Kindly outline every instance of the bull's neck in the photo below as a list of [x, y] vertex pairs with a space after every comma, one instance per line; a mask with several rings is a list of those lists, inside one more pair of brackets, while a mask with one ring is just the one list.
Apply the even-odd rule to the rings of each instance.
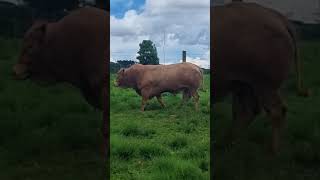
[[127, 77], [128, 87], [132, 88], [136, 90], [138, 89], [138, 83], [139, 75], [140, 75], [139, 71], [133, 70], [135, 69], [131, 69], [127, 71]]

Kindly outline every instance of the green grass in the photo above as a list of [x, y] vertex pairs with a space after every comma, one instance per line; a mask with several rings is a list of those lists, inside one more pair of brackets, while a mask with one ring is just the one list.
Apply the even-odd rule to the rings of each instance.
[[0, 179], [7, 180], [25, 180], [29, 179], [36, 180], [75, 179], [79, 180], [96, 179], [102, 179], [105, 169], [100, 152], [101, 142], [102, 142], [100, 129], [102, 124], [101, 120], [102, 118], [101, 113], [94, 111], [85, 101], [78, 90], [66, 84], [60, 84], [49, 87], [42, 87], [37, 85], [30, 81], [16, 81], [11, 78], [13, 64], [16, 63], [20, 44], [18, 40], [0, 38], [0, 170]]
[[[40, 179], [99, 179], [104, 167], [101, 157], [98, 152], [101, 139], [100, 129], [101, 125], [101, 114], [94, 111], [81, 96], [78, 90], [68, 85], [61, 84], [50, 87], [41, 87], [29, 81], [14, 81], [11, 77], [11, 69], [18, 56], [19, 41], [15, 40], [8, 40], [0, 39], [0, 166], [1, 170], [0, 179], [11, 180]], [[209, 111], [208, 106], [209, 92], [200, 92], [201, 100], [200, 111], [196, 113], [192, 102], [181, 108], [177, 108], [182, 96], [167, 95], [163, 98], [167, 106], [163, 110], [155, 99], [150, 101], [144, 113], [139, 112], [141, 98], [133, 90], [111, 87], [111, 165], [112, 179], [208, 179], [209, 173]], [[306, 42], [301, 44], [301, 55], [304, 65], [304, 77], [306, 84], [312, 91], [312, 96], [308, 98], [297, 97], [295, 93], [295, 86], [293, 74], [282, 91], [288, 105], [288, 125], [280, 155], [276, 158], [269, 157], [264, 144], [270, 140], [271, 131], [269, 121], [263, 116], [259, 117], [249, 128], [241, 143], [237, 144], [228, 152], [224, 152], [216, 148], [214, 152], [216, 179], [236, 180], [290, 179], [297, 180], [304, 179], [311, 180], [320, 178], [320, 110], [320, 77], [318, 73], [320, 65], [320, 42]], [[215, 139], [219, 142], [231, 123], [231, 104], [227, 101], [215, 105], [214, 124]], [[206, 88], [209, 88], [209, 78], [206, 76]]]
[[191, 100], [184, 106], [180, 108], [178, 106], [181, 100], [181, 94], [174, 96], [168, 93], [162, 97], [167, 107], [162, 108], [155, 98], [150, 100], [144, 113], [140, 112], [141, 97], [132, 89], [122, 89], [114, 87], [112, 83], [116, 75], [112, 75], [110, 83], [111, 85], [110, 107], [111, 133], [111, 178], [114, 179], [160, 180], [183, 179], [209, 179], [209, 113], [209, 75], [205, 75], [205, 87], [208, 92], [200, 92], [200, 108], [199, 113], [195, 111], [193, 102]]
[[[288, 105], [287, 129], [285, 133], [283, 144], [279, 156], [275, 158], [268, 156], [268, 150], [265, 144], [269, 142], [271, 137], [271, 130], [270, 123], [265, 116], [260, 116], [249, 128], [245, 133], [245, 137], [228, 151], [224, 151], [217, 148], [214, 153], [215, 162], [215, 171], [216, 179], [237, 180], [258, 180], [283, 179], [298, 180], [302, 179], [307, 180], [313, 180], [320, 179], [320, 113], [319, 109], [320, 105], [320, 78], [319, 73], [320, 61], [320, 42], [304, 42], [300, 44], [300, 57], [304, 63], [303, 73], [306, 86], [312, 91], [311, 97], [305, 98], [296, 96], [295, 81], [293, 72], [284, 87], [282, 93]], [[213, 123], [215, 135], [214, 139], [221, 142], [224, 134], [231, 124], [231, 108], [230, 101], [214, 105], [214, 119]]]

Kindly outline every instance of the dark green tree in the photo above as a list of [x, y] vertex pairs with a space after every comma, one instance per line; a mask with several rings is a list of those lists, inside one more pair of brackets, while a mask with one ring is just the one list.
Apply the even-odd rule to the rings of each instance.
[[25, 0], [26, 3], [35, 10], [35, 16], [38, 17], [51, 19], [52, 18], [58, 18], [58, 16], [64, 12], [64, 9], [69, 10], [71, 10], [77, 7], [79, 3], [79, 0], [45, 0], [47, 1], [41, 0]]
[[157, 55], [157, 50], [155, 46], [151, 40], [143, 40], [142, 43], [139, 44], [140, 48], [140, 51], [139, 49], [138, 54], [139, 54], [137, 58], [139, 60], [140, 64], [145, 64], [143, 65], [149, 64], [158, 65], [159, 63], [159, 59]]
[[108, 11], [110, 11], [110, 1], [106, 0], [95, 0], [96, 7], [107, 10]]
[[110, 72], [111, 73], [115, 73], [120, 69], [120, 65], [119, 64], [114, 62], [110, 62], [109, 66]]

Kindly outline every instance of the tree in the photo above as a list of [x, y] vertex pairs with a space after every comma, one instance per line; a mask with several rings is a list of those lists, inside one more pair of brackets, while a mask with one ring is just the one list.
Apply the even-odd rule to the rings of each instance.
[[122, 68], [127, 68], [136, 63], [135, 61], [129, 60], [119, 60], [116, 62], [110, 62], [109, 66], [110, 70], [110, 73], [115, 73], [119, 71], [121, 67]]
[[139, 54], [137, 58], [139, 60], [140, 64], [144, 64], [144, 65], [148, 64], [152, 64], [157, 65], [159, 64], [159, 59], [157, 55], [157, 50], [155, 46], [151, 40], [143, 40], [142, 43], [139, 44], [140, 48], [140, 51], [139, 49], [138, 54]]
[[106, 0], [96, 0], [95, 3], [96, 3], [96, 7], [107, 10], [108, 11], [110, 11], [110, 1]]
[[79, 1], [80, 0], [49, 0], [45, 1], [41, 0], [26, 0], [24, 1], [28, 3], [27, 4], [35, 8], [43, 10], [53, 10], [68, 9], [72, 9], [78, 5]]
[[120, 69], [120, 65], [119, 64], [114, 62], [110, 62], [109, 67], [110, 73], [115, 73]]
[[60, 14], [63, 14], [64, 10], [64, 9], [71, 10], [77, 7], [79, 3], [79, 0], [46, 0], [48, 1], [40, 0], [25, 0], [26, 3], [35, 10], [35, 15], [36, 17], [47, 18], [51, 19], [52, 18], [59, 18], [55, 16], [60, 16]]

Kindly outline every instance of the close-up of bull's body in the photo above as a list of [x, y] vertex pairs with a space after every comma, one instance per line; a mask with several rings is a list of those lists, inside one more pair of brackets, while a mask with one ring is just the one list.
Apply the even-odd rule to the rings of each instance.
[[87, 102], [96, 108], [102, 109], [102, 99], [103, 75], [106, 71], [106, 65], [105, 61], [109, 48], [109, 44], [107, 43], [109, 31], [107, 24], [109, 17], [106, 11], [91, 7], [86, 7], [74, 11], [57, 22], [36, 21], [26, 34], [24, 38], [23, 46], [18, 63], [14, 67], [14, 74], [17, 79], [22, 79], [29, 78], [42, 81], [53, 82], [68, 82], [80, 89]]
[[276, 153], [279, 149], [279, 137], [285, 123], [287, 107], [279, 94], [280, 89], [288, 77], [292, 65], [294, 63], [297, 77], [297, 87], [300, 95], [308, 95], [303, 89], [300, 71], [300, 61], [298, 58], [295, 31], [287, 18], [276, 11], [253, 3], [235, 2], [222, 6], [211, 7], [211, 51], [213, 79], [213, 89], [212, 94], [214, 103], [220, 100], [229, 94], [232, 94], [232, 105], [233, 123], [229, 138], [233, 139], [253, 121], [258, 114], [263, 110], [266, 112], [272, 125], [272, 151]]
[[[108, 66], [105, 59], [109, 57], [109, 43], [107, 43], [109, 38], [109, 12], [93, 7], [83, 7], [75, 10], [57, 22], [51, 22], [40, 20], [35, 22], [26, 33], [23, 40], [21, 52], [17, 63], [13, 68], [13, 74], [16, 79], [21, 80], [29, 78], [33, 80], [51, 84], [64, 82], [70, 84], [79, 89], [85, 99], [90, 105], [96, 109], [102, 110], [107, 107], [107, 81], [106, 77]], [[104, 120], [102, 129], [104, 135], [103, 150], [105, 155], [109, 141], [107, 136], [108, 122]]]

